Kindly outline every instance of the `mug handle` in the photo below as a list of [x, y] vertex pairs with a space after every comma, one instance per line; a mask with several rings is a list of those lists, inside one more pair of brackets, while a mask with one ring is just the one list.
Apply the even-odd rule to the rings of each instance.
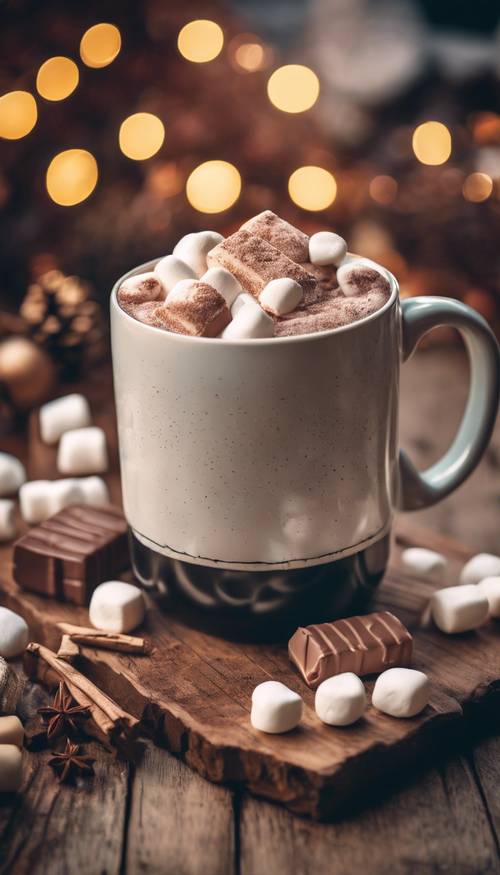
[[493, 333], [484, 319], [475, 311], [457, 300], [441, 297], [416, 297], [402, 301], [402, 361], [406, 361], [411, 356], [420, 340], [429, 330], [442, 325], [452, 326], [460, 332], [468, 353], [470, 368], [469, 394], [463, 417], [453, 442], [440, 460], [423, 472], [419, 472], [402, 449], [399, 454], [399, 485], [396, 506], [401, 511], [417, 510], [435, 504], [456, 489], [472, 472], [482, 457], [491, 436], [498, 408], [500, 385], [500, 356], [498, 344]]

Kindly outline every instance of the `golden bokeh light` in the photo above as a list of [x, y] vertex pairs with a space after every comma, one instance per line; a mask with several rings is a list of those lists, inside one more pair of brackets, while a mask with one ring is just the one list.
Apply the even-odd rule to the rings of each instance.
[[204, 213], [219, 213], [231, 207], [239, 197], [241, 190], [241, 175], [235, 166], [225, 161], [219, 160], [212, 160], [203, 163], [193, 170], [186, 183], [186, 197], [193, 208]]
[[489, 198], [493, 190], [493, 182], [490, 176], [485, 173], [479, 172], [475, 172], [468, 175], [463, 184], [462, 192], [465, 199], [470, 202], [475, 203], [483, 202]]
[[38, 91], [41, 96], [50, 101], [59, 101], [64, 99], [70, 95], [77, 87], [79, 79], [79, 73], [78, 68], [75, 62], [69, 58], [62, 56], [57, 56], [49, 59], [42, 64], [38, 71], [36, 82], [36, 86]]
[[267, 87], [268, 96], [272, 104], [282, 111], [290, 113], [299, 113], [310, 109], [318, 99], [320, 88], [318, 77], [310, 68], [302, 65], [286, 65], [275, 70], [269, 79]]
[[452, 145], [451, 135], [447, 127], [439, 121], [428, 121], [418, 126], [413, 133], [412, 144], [415, 155], [420, 162], [427, 165], [435, 166], [440, 165], [446, 162], [450, 156]]
[[92, 154], [85, 150], [79, 149], [70, 149], [57, 154], [52, 160], [48, 168], [46, 176], [46, 183], [48, 194], [54, 202], [62, 206], [73, 206], [85, 200], [92, 192], [97, 184], [98, 174], [97, 162]]
[[13, 91], [0, 96], [0, 137], [11, 140], [19, 139], [25, 136], [32, 130], [36, 123], [38, 115], [36, 102], [33, 96], [29, 92], [23, 91]]
[[335, 200], [337, 192], [337, 183], [332, 173], [325, 169], [317, 166], [305, 166], [299, 168], [292, 173], [288, 182], [288, 189], [292, 201], [304, 209], [310, 211], [319, 211], [328, 208]]
[[219, 55], [222, 49], [224, 41], [224, 35], [222, 30], [216, 22], [204, 19], [190, 21], [180, 31], [178, 37], [178, 49], [182, 56], [193, 63], [205, 63], [211, 61]]
[[114, 24], [102, 22], [95, 25], [88, 29], [84, 34], [80, 43], [80, 55], [84, 63], [88, 66], [94, 68], [101, 68], [106, 66], [113, 62], [119, 53], [121, 48], [121, 37], [119, 29]]
[[369, 186], [369, 193], [373, 200], [382, 205], [387, 205], [393, 202], [397, 196], [398, 186], [397, 182], [393, 177], [385, 175], [379, 175], [372, 179]]
[[119, 145], [122, 152], [132, 160], [145, 160], [157, 153], [163, 144], [165, 136], [165, 129], [161, 120], [151, 113], [139, 112], [128, 117], [122, 122], [119, 132]]

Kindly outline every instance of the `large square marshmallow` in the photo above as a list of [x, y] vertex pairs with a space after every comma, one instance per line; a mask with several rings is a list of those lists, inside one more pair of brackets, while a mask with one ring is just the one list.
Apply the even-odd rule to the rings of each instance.
[[109, 581], [101, 584], [94, 590], [89, 607], [89, 616], [91, 624], [96, 628], [115, 633], [125, 633], [133, 629], [141, 624], [145, 615], [145, 603], [142, 591], [134, 585], [120, 581]]
[[26, 480], [26, 472], [22, 463], [14, 456], [8, 453], [0, 452], [0, 496], [8, 496], [17, 492], [21, 486]]
[[448, 634], [460, 633], [476, 629], [484, 623], [488, 615], [488, 601], [485, 594], [475, 585], [463, 585], [452, 587], [447, 587], [434, 592], [430, 602], [432, 618], [439, 629]]
[[500, 576], [491, 576], [485, 578], [477, 584], [477, 589], [487, 598], [489, 606], [489, 612], [490, 616], [496, 619], [500, 619]]
[[301, 720], [303, 703], [301, 697], [280, 682], [274, 681], [269, 681], [259, 684], [254, 690], [252, 696], [251, 723], [254, 728], [267, 733], [276, 734], [287, 732], [295, 728]]
[[105, 471], [108, 466], [108, 458], [105, 432], [97, 426], [67, 431], [62, 435], [58, 450], [57, 465], [60, 473], [72, 475], [97, 474]]
[[47, 403], [40, 408], [39, 415], [40, 434], [42, 441], [48, 444], [56, 444], [63, 433], [69, 430], [86, 427], [91, 424], [91, 411], [87, 400], [82, 394], [74, 393]]
[[322, 722], [335, 726], [344, 726], [352, 724], [360, 718], [366, 709], [366, 693], [363, 683], [357, 675], [351, 672], [345, 672], [338, 675], [328, 678], [319, 685], [315, 694], [315, 710], [317, 715]]
[[433, 581], [437, 583], [442, 583], [447, 563], [446, 558], [441, 554], [426, 548], [415, 547], [406, 549], [402, 553], [401, 558], [404, 565], [409, 571]]
[[480, 553], [470, 559], [464, 566], [461, 572], [460, 579], [460, 584], [476, 584], [481, 580], [487, 577], [496, 576], [500, 576], [500, 557], [493, 554], [484, 553]]
[[401, 718], [410, 718], [421, 712], [429, 702], [429, 683], [426, 673], [413, 669], [397, 667], [386, 670], [377, 678], [372, 695], [372, 705], [379, 710], [391, 716]]
[[21, 751], [16, 745], [8, 744], [2, 744], [0, 747], [0, 793], [11, 793], [20, 791], [22, 781], [22, 755]]
[[29, 629], [27, 624], [22, 617], [9, 609], [4, 607], [0, 607], [0, 656], [6, 659], [13, 658], [22, 654], [29, 642]]

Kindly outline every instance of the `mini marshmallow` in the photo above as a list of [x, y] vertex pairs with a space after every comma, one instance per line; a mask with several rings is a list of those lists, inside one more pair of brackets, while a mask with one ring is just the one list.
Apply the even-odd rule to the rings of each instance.
[[224, 340], [254, 339], [263, 338], [268, 338], [274, 336], [274, 323], [272, 318], [265, 313], [260, 306], [256, 306], [251, 303], [240, 308], [237, 313], [229, 324], [219, 336]]
[[92, 595], [89, 607], [89, 618], [93, 626], [106, 631], [118, 633], [126, 633], [141, 624], [145, 615], [145, 604], [142, 591], [134, 585], [120, 581], [108, 581], [97, 586]]
[[110, 497], [107, 485], [101, 477], [97, 476], [80, 478], [77, 482], [82, 495], [83, 503], [96, 507], [105, 505], [110, 502]]
[[222, 235], [213, 231], [203, 231], [185, 235], [177, 244], [174, 248], [173, 254], [186, 263], [195, 272], [197, 277], [201, 277], [207, 271], [207, 253], [225, 239]]
[[6, 659], [13, 658], [23, 653], [29, 641], [29, 629], [27, 624], [22, 617], [9, 609], [4, 607], [0, 607], [0, 656]]
[[154, 301], [159, 301], [165, 299], [165, 289], [162, 280], [162, 276], [155, 268], [155, 272], [151, 271], [129, 277], [120, 287], [118, 291], [118, 300], [123, 304], [139, 304]]
[[242, 290], [240, 283], [226, 268], [212, 267], [207, 270], [201, 278], [201, 281], [207, 283], [218, 291], [224, 298], [228, 307], [231, 308], [235, 300], [240, 294]]
[[91, 424], [91, 411], [87, 400], [82, 394], [74, 393], [49, 402], [40, 408], [39, 415], [40, 434], [42, 441], [48, 444], [56, 444], [63, 433], [69, 430], [86, 427]]
[[4, 452], [0, 452], [0, 497], [11, 495], [17, 492], [21, 486], [26, 480], [26, 472], [22, 463], [14, 456]]
[[372, 696], [372, 705], [384, 713], [394, 717], [403, 718], [413, 717], [422, 711], [429, 703], [430, 687], [428, 678], [425, 673], [414, 669], [404, 668], [391, 668], [382, 673], [376, 680]]
[[52, 481], [44, 480], [34, 480], [23, 484], [19, 492], [20, 509], [22, 517], [28, 524], [33, 525], [37, 524], [45, 520], [51, 515], [50, 504], [50, 497]]
[[496, 619], [500, 619], [500, 576], [491, 576], [485, 578], [476, 585], [481, 594], [487, 598], [489, 607], [489, 612], [490, 616]]
[[0, 499], [0, 541], [4, 542], [14, 539], [17, 533], [17, 528], [15, 518], [15, 502], [9, 499]]
[[415, 547], [404, 550], [401, 556], [402, 561], [406, 568], [414, 573], [427, 578], [437, 583], [442, 583], [447, 563], [446, 558], [441, 554], [431, 550], [424, 548]]
[[22, 781], [22, 755], [21, 751], [17, 746], [10, 744], [4, 744], [0, 746], [0, 793], [11, 793], [20, 791]]
[[327, 724], [337, 726], [344, 726], [352, 724], [360, 718], [366, 709], [366, 693], [363, 683], [357, 675], [351, 672], [346, 672], [326, 679], [318, 686], [315, 696], [315, 707], [316, 713], [320, 720]]
[[287, 732], [295, 728], [301, 720], [303, 703], [301, 697], [280, 682], [274, 681], [268, 681], [257, 685], [252, 694], [251, 723], [254, 728], [267, 733], [276, 734]]
[[14, 745], [19, 748], [23, 746], [24, 732], [23, 725], [17, 716], [13, 715], [0, 717], [0, 746], [5, 744]]
[[104, 472], [108, 466], [108, 458], [105, 432], [100, 427], [89, 427], [87, 428], [77, 429], [66, 432], [62, 435], [58, 450], [57, 463], [58, 470], [64, 474], [80, 475]]
[[312, 235], [309, 240], [309, 259], [312, 264], [320, 266], [334, 265], [339, 266], [345, 257], [347, 252], [347, 245], [345, 240], [340, 236], [332, 232], [322, 231]]
[[496, 576], [500, 576], [500, 557], [492, 554], [484, 553], [480, 553], [469, 560], [462, 569], [460, 576], [460, 584], [476, 584], [481, 580], [487, 577]]
[[432, 617], [437, 627], [443, 632], [450, 634], [460, 633], [473, 630], [482, 625], [487, 618], [489, 608], [487, 596], [475, 585], [463, 585], [440, 589], [433, 593], [430, 603]]
[[354, 261], [343, 265], [337, 270], [337, 282], [344, 295], [348, 297], [375, 292], [387, 293], [390, 287], [388, 279], [381, 272], [361, 261]]
[[191, 279], [196, 279], [196, 273], [191, 267], [175, 255], [170, 254], [164, 257], [157, 263], [154, 269], [155, 274], [160, 278], [167, 292], [170, 292], [176, 284], [182, 280]]
[[267, 311], [277, 316], [285, 315], [295, 310], [302, 299], [302, 288], [299, 283], [287, 277], [271, 280], [260, 293], [259, 298], [260, 305]]
[[242, 308], [247, 305], [251, 305], [257, 308], [257, 309], [261, 309], [259, 304], [253, 295], [247, 292], [241, 292], [236, 298], [231, 308], [231, 314], [233, 319]]

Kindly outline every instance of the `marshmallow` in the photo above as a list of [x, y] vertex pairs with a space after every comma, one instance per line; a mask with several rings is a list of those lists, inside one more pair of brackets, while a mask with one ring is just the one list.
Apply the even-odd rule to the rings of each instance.
[[262, 308], [257, 305], [251, 304], [246, 304], [239, 309], [236, 315], [220, 335], [223, 340], [255, 339], [262, 338], [271, 338], [274, 334], [274, 323], [272, 318], [266, 314]]
[[97, 586], [92, 595], [89, 607], [89, 616], [91, 624], [96, 628], [115, 633], [126, 633], [141, 624], [145, 615], [145, 604], [142, 591], [134, 585], [120, 581], [108, 581]]
[[314, 233], [309, 240], [309, 259], [312, 264], [320, 266], [334, 265], [339, 266], [345, 257], [347, 250], [347, 245], [345, 240], [337, 234], [326, 231]]
[[196, 279], [196, 273], [191, 267], [175, 255], [167, 255], [158, 262], [154, 268], [154, 272], [160, 279], [168, 293], [179, 281], [187, 279]]
[[257, 309], [261, 309], [259, 304], [253, 295], [252, 295], [247, 292], [243, 292], [238, 295], [233, 304], [231, 308], [231, 314], [233, 319], [242, 308], [246, 305], [250, 305], [256, 307]]
[[415, 716], [425, 708], [429, 701], [430, 690], [428, 676], [423, 672], [407, 668], [391, 668], [382, 673], [376, 680], [372, 696], [372, 705], [379, 710], [391, 716], [401, 718], [407, 718]]
[[181, 280], [169, 294], [164, 305], [159, 306], [156, 315], [162, 326], [177, 333], [193, 336], [215, 337], [224, 329], [231, 319], [231, 315], [224, 298], [215, 288], [200, 280]]
[[47, 513], [49, 517], [72, 505], [84, 503], [84, 499], [79, 480], [75, 478], [66, 478], [49, 482], [47, 504]]
[[204, 274], [207, 269], [207, 255], [217, 244], [221, 243], [224, 239], [222, 235], [213, 231], [204, 231], [185, 235], [177, 244], [174, 248], [173, 254], [183, 261], [200, 277]]
[[0, 717], [0, 745], [14, 745], [19, 748], [21, 748], [23, 744], [24, 734], [24, 729], [22, 724], [18, 717], [14, 715]]
[[437, 583], [442, 583], [447, 563], [446, 558], [441, 554], [425, 548], [416, 547], [407, 549], [402, 552], [401, 558], [404, 565], [408, 570]]
[[359, 261], [355, 261], [342, 265], [337, 272], [337, 281], [343, 294], [347, 297], [368, 294], [372, 292], [377, 292], [387, 294], [390, 289], [390, 285], [388, 280], [382, 273], [363, 262]]
[[240, 294], [242, 290], [240, 283], [229, 271], [221, 267], [213, 267], [208, 269], [201, 278], [201, 282], [206, 283], [216, 289], [224, 298], [228, 307], [231, 308], [235, 300]]
[[284, 277], [270, 281], [259, 294], [259, 301], [262, 307], [267, 311], [277, 316], [285, 315], [295, 310], [302, 299], [302, 288], [299, 283], [288, 277]]
[[26, 480], [26, 472], [22, 463], [14, 456], [8, 453], [0, 452], [0, 496], [7, 496], [16, 493]]
[[366, 695], [364, 685], [358, 676], [350, 671], [326, 679], [318, 686], [315, 696], [315, 707], [316, 713], [320, 720], [327, 724], [337, 726], [344, 726], [352, 724], [360, 718], [366, 709]]
[[19, 492], [20, 509], [23, 519], [28, 523], [32, 525], [37, 524], [45, 520], [51, 515], [50, 504], [50, 497], [52, 481], [44, 480], [35, 480], [24, 483]]
[[17, 746], [10, 744], [0, 745], [0, 793], [7, 793], [18, 792], [21, 787], [22, 779], [22, 755], [21, 751]]
[[460, 584], [476, 584], [481, 580], [487, 577], [496, 576], [500, 575], [500, 557], [492, 554], [484, 553], [480, 553], [469, 560], [462, 569], [460, 576]]
[[17, 535], [17, 527], [15, 519], [15, 506], [14, 501], [7, 499], [0, 499], [0, 542], [12, 540]]
[[129, 277], [120, 287], [118, 291], [118, 300], [123, 304], [138, 304], [147, 302], [163, 300], [165, 296], [165, 291], [162, 280], [162, 275], [155, 268], [155, 272], [151, 271]]
[[287, 732], [295, 728], [301, 720], [303, 703], [301, 697], [280, 682], [268, 681], [258, 685], [252, 693], [251, 722], [253, 727], [263, 732], [275, 734]]
[[476, 585], [481, 594], [485, 596], [488, 601], [490, 616], [496, 619], [500, 619], [500, 576], [491, 576], [485, 578]]
[[108, 457], [105, 432], [96, 426], [67, 431], [62, 435], [58, 450], [57, 463], [58, 470], [64, 474], [80, 475], [98, 473], [105, 471], [108, 465]]
[[41, 407], [39, 413], [40, 434], [42, 441], [48, 444], [56, 444], [63, 433], [69, 430], [86, 427], [91, 424], [91, 413], [87, 399], [81, 394], [74, 393], [57, 399], [46, 404]]
[[430, 603], [432, 617], [437, 627], [443, 632], [450, 634], [465, 632], [475, 629], [483, 624], [487, 618], [489, 608], [487, 596], [476, 585], [463, 585], [440, 589], [433, 593]]
[[98, 476], [83, 477], [76, 481], [80, 490], [82, 497], [82, 502], [95, 507], [106, 505], [110, 502], [110, 497], [107, 485], [101, 477]]
[[3, 658], [8, 659], [15, 657], [23, 653], [29, 641], [29, 629], [27, 624], [23, 618], [19, 615], [5, 607], [0, 607], [0, 654]]
[[293, 261], [300, 263], [308, 260], [308, 236], [294, 226], [279, 217], [270, 210], [266, 210], [252, 218], [242, 225], [241, 228], [250, 232], [254, 235], [265, 240]]

